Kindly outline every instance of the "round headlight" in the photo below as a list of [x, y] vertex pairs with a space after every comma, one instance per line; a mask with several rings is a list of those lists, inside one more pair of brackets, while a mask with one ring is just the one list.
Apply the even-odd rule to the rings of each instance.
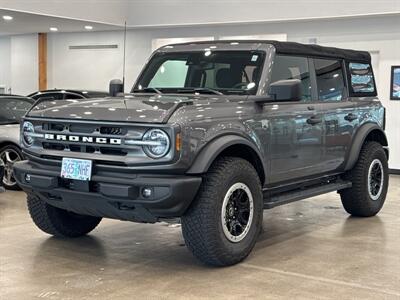
[[26, 145], [30, 146], [32, 145], [34, 141], [34, 137], [32, 135], [34, 132], [34, 127], [32, 123], [30, 122], [24, 122], [23, 125], [23, 138]]
[[147, 143], [143, 146], [143, 150], [144, 150], [146, 154], [152, 158], [160, 158], [166, 155], [169, 150], [170, 146], [170, 140], [168, 135], [163, 131], [159, 129], [151, 129], [144, 134], [143, 141]]

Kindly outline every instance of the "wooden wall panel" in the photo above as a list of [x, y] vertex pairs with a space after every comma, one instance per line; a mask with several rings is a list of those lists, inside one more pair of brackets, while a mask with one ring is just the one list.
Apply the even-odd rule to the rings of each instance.
[[47, 33], [39, 33], [38, 36], [38, 50], [39, 76], [38, 81], [39, 79], [39, 90], [46, 90], [47, 88]]

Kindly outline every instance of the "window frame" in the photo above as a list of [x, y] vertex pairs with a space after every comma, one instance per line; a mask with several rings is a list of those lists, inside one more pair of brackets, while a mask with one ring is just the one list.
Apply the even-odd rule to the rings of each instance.
[[[312, 61], [313, 66], [312, 71], [315, 81], [313, 82], [315, 91], [316, 93], [315, 102], [318, 103], [341, 103], [349, 100], [349, 87], [348, 76], [345, 64], [345, 60], [340, 58], [332, 58], [313, 56], [312, 58], [311, 56], [309, 57]], [[334, 60], [339, 61], [342, 67], [343, 83], [344, 85], [343, 96], [341, 100], [321, 100], [319, 96], [317, 80], [315, 66], [314, 61], [315, 59], [330, 60]]]
[[[346, 77], [348, 84], [348, 91], [349, 97], [376, 97], [377, 95], [377, 89], [374, 71], [372, 66], [372, 62], [359, 61], [355, 60], [346, 60], [345, 63]], [[371, 69], [373, 82], [374, 87], [374, 91], [372, 92], [354, 92], [353, 88], [351, 84], [351, 78], [350, 63], [354, 63], [369, 64]]]
[[[313, 58], [309, 56], [301, 55], [297, 55], [281, 53], [275, 53], [273, 60], [275, 65], [275, 60], [276, 56], [283, 56], [299, 58], [303, 58], [307, 60], [307, 64], [310, 77], [311, 93], [311, 98], [310, 100], [290, 101], [284, 101], [284, 102], [297, 103], [303, 104], [306, 103], [314, 103], [318, 97], [317, 87], [316, 82], [316, 76], [314, 66]], [[270, 77], [272, 77], [273, 67], [272, 65], [271, 73]], [[271, 79], [269, 85], [272, 83]], [[284, 103], [280, 101], [279, 101], [280, 103]]]

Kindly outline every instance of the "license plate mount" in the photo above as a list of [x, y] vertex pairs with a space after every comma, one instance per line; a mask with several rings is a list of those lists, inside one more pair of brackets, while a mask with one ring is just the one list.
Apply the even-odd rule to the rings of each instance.
[[91, 160], [87, 160], [70, 158], [63, 158], [62, 162], [61, 173], [61, 178], [63, 178], [84, 181], [89, 181], [91, 180], [92, 170], [92, 162]]

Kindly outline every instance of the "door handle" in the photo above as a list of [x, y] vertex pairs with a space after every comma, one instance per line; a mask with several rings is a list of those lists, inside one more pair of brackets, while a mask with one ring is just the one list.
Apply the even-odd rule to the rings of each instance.
[[309, 118], [306, 121], [308, 124], [313, 125], [317, 124], [322, 122], [322, 118], [320, 118], [316, 116], [313, 116]]
[[344, 119], [350, 122], [351, 122], [357, 119], [358, 117], [358, 116], [352, 113], [350, 113], [344, 117]]
[[307, 106], [308, 110], [312, 111], [316, 109], [315, 108], [314, 106], [308, 106], [308, 108]]

